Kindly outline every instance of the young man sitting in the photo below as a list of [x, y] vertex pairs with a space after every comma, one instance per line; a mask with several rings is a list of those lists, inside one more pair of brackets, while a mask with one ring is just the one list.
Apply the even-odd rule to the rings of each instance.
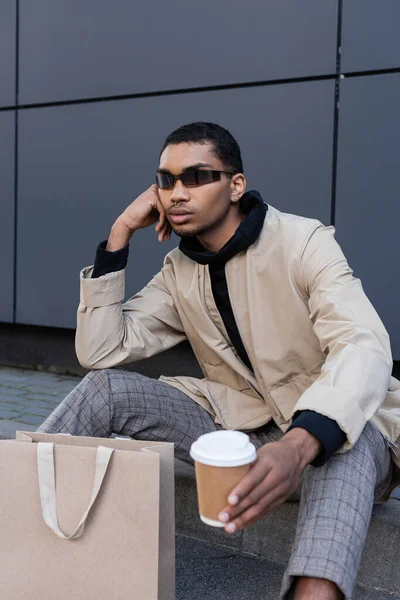
[[[330, 600], [351, 597], [374, 502], [386, 498], [392, 487], [394, 468], [390, 447], [396, 444], [400, 428], [400, 383], [391, 377], [392, 360], [388, 335], [335, 240], [333, 227], [326, 227], [316, 220], [286, 214], [266, 204], [257, 191], [247, 191], [239, 146], [229, 132], [213, 123], [192, 123], [170, 133], [162, 149], [155, 183], [129, 205], [112, 226], [108, 240], [99, 245], [94, 266], [83, 269], [75, 348], [81, 364], [91, 370], [37, 431], [105, 437], [115, 433], [141, 439], [174, 442], [178, 458], [190, 462], [189, 447], [201, 434], [223, 428], [247, 431], [259, 454], [249, 473], [231, 494], [220, 517], [228, 534], [246, 527], [283, 503], [303, 481], [296, 539], [282, 586], [282, 598]], [[125, 302], [125, 274], [130, 240], [137, 230], [156, 224], [159, 242], [170, 238], [172, 230], [181, 238], [180, 245], [165, 256], [163, 268], [142, 290]], [[185, 376], [152, 378], [114, 368], [166, 350], [188, 339], [205, 376], [201, 379]], [[143, 258], [133, 255], [131, 268]]]

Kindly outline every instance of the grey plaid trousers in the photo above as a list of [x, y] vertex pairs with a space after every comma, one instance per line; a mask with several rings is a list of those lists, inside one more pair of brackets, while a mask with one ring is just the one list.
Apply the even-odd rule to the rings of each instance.
[[[294, 577], [304, 576], [324, 578], [335, 582], [347, 600], [351, 598], [374, 502], [381, 497], [390, 484], [393, 470], [388, 448], [383, 437], [373, 424], [367, 423], [359, 440], [352, 450], [345, 454], [335, 455], [323, 466], [318, 468], [307, 467], [302, 480], [298, 523], [291, 557], [283, 581], [281, 598], [291, 598]], [[208, 412], [183, 393], [166, 383], [117, 368], [89, 372], [38, 429], [39, 432], [62, 433], [99, 437], [108, 437], [113, 433], [146, 440], [174, 442], [176, 457], [192, 464], [189, 452], [191, 444], [202, 434], [220, 429]], [[251, 440], [257, 448], [269, 442], [278, 440], [282, 434], [275, 424], [271, 423], [250, 433]]]

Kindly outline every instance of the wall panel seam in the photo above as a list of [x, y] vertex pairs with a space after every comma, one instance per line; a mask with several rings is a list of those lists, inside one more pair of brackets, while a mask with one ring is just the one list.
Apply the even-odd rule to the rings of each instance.
[[336, 212], [336, 202], [337, 180], [338, 139], [339, 119], [340, 80], [341, 54], [342, 23], [343, 5], [343, 0], [338, 0], [337, 38], [336, 49], [336, 79], [334, 93], [334, 108], [333, 131], [332, 173], [331, 204], [331, 225], [335, 226]]
[[[12, 105], [0, 107], [0, 112], [8, 111], [17, 109], [30, 109], [93, 103], [105, 102], [162, 96], [187, 94], [212, 91], [220, 91], [232, 89], [237, 89], [270, 86], [297, 83], [318, 81], [335, 80], [339, 77], [336, 73], [323, 75], [297, 78], [253, 82], [194, 88], [188, 88], [138, 93], [100, 97], [93, 97], [78, 99], [26, 104]], [[368, 71], [344, 72], [341, 75], [346, 78], [351, 78], [371, 76], [375, 76], [400, 73], [400, 67]]]
[[[55, 101], [19, 104], [18, 109], [27, 109], [42, 108], [54, 106], [59, 106], [105, 102], [142, 98], [159, 97], [173, 95], [178, 95], [216, 91], [251, 88], [307, 82], [333, 80], [336, 78], [336, 74], [328, 74], [312, 76], [280, 79], [264, 80], [251, 82], [226, 84], [207, 86], [176, 89], [116, 95], [112, 96], [104, 96]], [[5, 106], [7, 107], [0, 107], [0, 110], [9, 110], [16, 107]]]
[[19, 0], [16, 0], [16, 29], [15, 33], [16, 37], [15, 73], [15, 107], [14, 152], [14, 240], [13, 271], [13, 314], [12, 319], [15, 324], [16, 321], [17, 299], [17, 255], [18, 225], [18, 128], [19, 124], [18, 121], [19, 115], [17, 105], [18, 107], [19, 85]]

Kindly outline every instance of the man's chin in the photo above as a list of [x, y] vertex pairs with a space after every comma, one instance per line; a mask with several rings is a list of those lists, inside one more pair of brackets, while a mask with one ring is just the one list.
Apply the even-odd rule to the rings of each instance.
[[190, 228], [178, 227], [174, 227], [173, 230], [175, 234], [179, 237], [183, 239], [189, 239], [197, 237], [201, 232], [202, 234], [202, 229], [198, 227], [196, 228], [188, 229]]

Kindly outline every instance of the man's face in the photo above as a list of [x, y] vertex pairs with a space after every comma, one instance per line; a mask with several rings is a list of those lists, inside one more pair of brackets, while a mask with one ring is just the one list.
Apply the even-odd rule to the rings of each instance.
[[[233, 206], [231, 202], [233, 190], [232, 180], [225, 174], [221, 174], [221, 180], [194, 187], [185, 187], [180, 179], [176, 181], [173, 189], [164, 190], [159, 188], [159, 197], [173, 231], [180, 237], [192, 237], [197, 236], [220, 226]], [[226, 171], [226, 166], [214, 155], [212, 146], [209, 142], [204, 144], [194, 143], [179, 143], [181, 144], [167, 146], [160, 157], [159, 169], [174, 175], [179, 175], [189, 168]], [[180, 211], [188, 212], [187, 216], [177, 218], [170, 211]], [[180, 205], [174, 206], [178, 201], [182, 201]]]

